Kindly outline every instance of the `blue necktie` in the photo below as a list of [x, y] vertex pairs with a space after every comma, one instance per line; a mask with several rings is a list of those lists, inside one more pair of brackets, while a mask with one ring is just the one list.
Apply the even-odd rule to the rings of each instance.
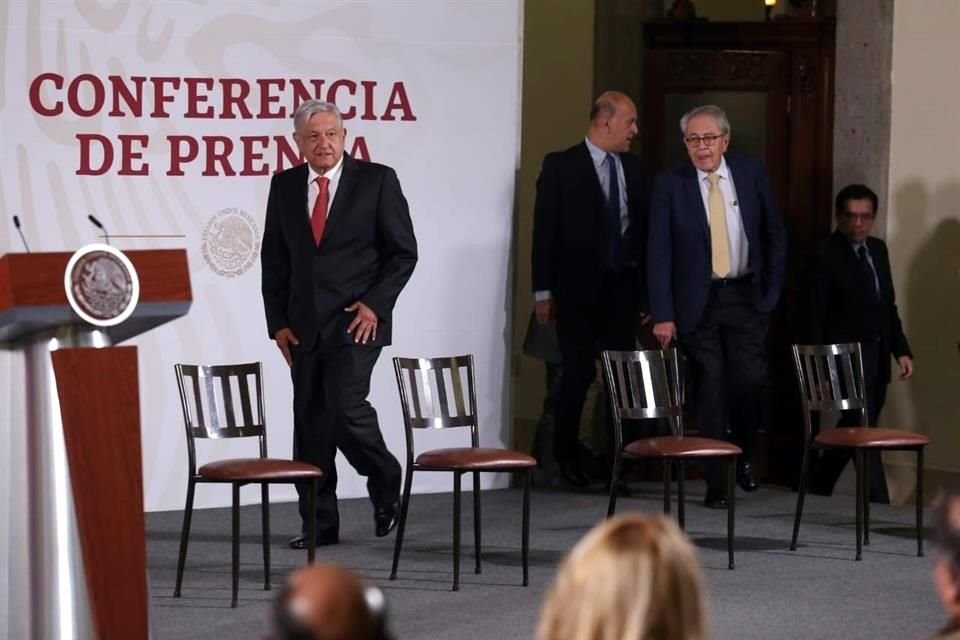
[[867, 257], [867, 251], [865, 246], [861, 245], [857, 250], [860, 267], [865, 281], [864, 283], [869, 289], [872, 294], [872, 300], [879, 303], [879, 292], [877, 289], [877, 281], [874, 270]]
[[609, 230], [608, 247], [609, 266], [615, 271], [619, 271], [622, 261], [622, 241], [621, 226], [619, 181], [615, 157], [608, 152], [606, 159], [608, 170], [608, 187], [607, 210]]

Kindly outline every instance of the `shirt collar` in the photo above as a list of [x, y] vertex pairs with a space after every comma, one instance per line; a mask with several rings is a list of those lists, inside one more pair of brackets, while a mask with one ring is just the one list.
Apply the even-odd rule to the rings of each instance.
[[[344, 160], [345, 151], [341, 156], [337, 164], [322, 176], [327, 178], [333, 182], [338, 178], [341, 172]], [[308, 184], [312, 184], [318, 177], [321, 177], [319, 173], [308, 163]]]
[[608, 153], [616, 159], [618, 154], [605, 151], [590, 141], [589, 138], [585, 138], [585, 143], [595, 166], [600, 167], [605, 161]]
[[[716, 172], [723, 180], [728, 181], [730, 180], [729, 170], [724, 156], [721, 156], [721, 162]], [[703, 182], [708, 177], [709, 173], [701, 170], [697, 168], [698, 181]]]

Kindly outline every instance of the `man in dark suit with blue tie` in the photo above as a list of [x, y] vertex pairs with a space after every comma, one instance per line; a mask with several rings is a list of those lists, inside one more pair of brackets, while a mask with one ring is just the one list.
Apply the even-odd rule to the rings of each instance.
[[[294, 138], [306, 163], [274, 175], [269, 192], [261, 255], [263, 296], [268, 332], [290, 367], [294, 389], [294, 458], [316, 465], [325, 473], [318, 489], [315, 514], [308, 513], [307, 484], [297, 484], [304, 532], [308, 518], [316, 518], [317, 545], [337, 544], [339, 537], [335, 457], [338, 449], [366, 480], [373, 507], [376, 536], [385, 536], [396, 526], [402, 469], [383, 441], [375, 411], [367, 399], [372, 371], [383, 346], [391, 344], [392, 310], [417, 261], [417, 247], [408, 207], [394, 170], [384, 165], [356, 160], [344, 153], [346, 131], [340, 112], [333, 104], [310, 99], [299, 106], [294, 115]], [[292, 548], [306, 548], [307, 542], [302, 534], [289, 542]]]
[[[752, 469], [756, 435], [761, 423], [764, 392], [767, 380], [766, 342], [770, 313], [777, 304], [783, 284], [787, 243], [785, 228], [762, 164], [754, 159], [725, 155], [731, 139], [729, 121], [721, 108], [709, 104], [689, 111], [681, 118], [682, 139], [692, 163], [661, 174], [655, 179], [651, 203], [647, 262], [650, 305], [656, 338], [665, 349], [676, 339], [697, 380], [698, 423], [703, 436], [725, 439], [728, 423], [733, 441], [745, 451], [738, 462], [737, 481], [746, 492], [758, 489]], [[724, 509], [728, 500], [719, 463], [705, 464], [706, 487], [705, 506]]]
[[[835, 199], [836, 231], [816, 247], [808, 264], [803, 288], [804, 300], [800, 333], [802, 341], [809, 344], [824, 344], [857, 342], [861, 343], [868, 426], [877, 425], [891, 379], [891, 356], [895, 358], [901, 380], [913, 375], [912, 353], [898, 313], [887, 246], [881, 239], [870, 236], [878, 208], [878, 196], [863, 184], [852, 184], [841, 189]], [[813, 463], [810, 492], [820, 495], [831, 495], [835, 484], [850, 457], [850, 450], [822, 450]], [[872, 452], [869, 466], [870, 500], [888, 504], [889, 498], [879, 452]], [[840, 425], [859, 426], [858, 415], [849, 414], [842, 417]]]
[[[598, 96], [591, 110], [590, 124], [585, 140], [571, 148], [546, 155], [537, 184], [532, 254], [532, 283], [537, 321], [546, 326], [555, 323], [561, 357], [561, 369], [556, 396], [554, 451], [562, 476], [574, 486], [587, 486], [588, 480], [581, 465], [581, 446], [577, 437], [586, 393], [596, 374], [596, 360], [603, 349], [634, 350], [646, 306], [645, 280], [643, 275], [647, 217], [648, 191], [639, 160], [628, 152], [632, 138], [637, 134], [637, 112], [633, 101], [622, 93], [611, 91]], [[613, 440], [608, 419], [608, 436], [612, 447]]]

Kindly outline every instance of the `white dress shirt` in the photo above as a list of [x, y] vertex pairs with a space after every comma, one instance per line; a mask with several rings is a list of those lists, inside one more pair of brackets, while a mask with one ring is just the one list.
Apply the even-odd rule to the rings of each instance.
[[319, 177], [325, 177], [329, 179], [328, 190], [327, 216], [332, 206], [342, 173], [343, 159], [343, 154], [340, 158], [335, 166], [322, 175], [316, 172], [312, 166], [308, 164], [308, 191], [307, 214], [309, 220], [312, 216], [312, 212], [319, 194], [319, 186], [315, 180]]
[[[722, 195], [725, 207], [727, 234], [728, 232], [731, 270], [726, 278], [736, 278], [746, 275], [748, 271], [749, 243], [744, 231], [733, 177], [723, 156], [720, 165], [716, 172], [719, 176], [718, 185]], [[710, 182], [708, 178], [708, 173], [697, 169], [698, 180], [709, 227], [709, 200]], [[718, 277], [714, 272], [713, 277]]]

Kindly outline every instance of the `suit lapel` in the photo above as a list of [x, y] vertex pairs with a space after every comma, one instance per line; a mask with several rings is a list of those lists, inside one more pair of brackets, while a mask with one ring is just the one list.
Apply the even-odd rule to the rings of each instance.
[[301, 231], [296, 235], [303, 238], [313, 247], [313, 234], [311, 226], [311, 217], [312, 213], [309, 207], [308, 189], [309, 185], [307, 181], [309, 174], [309, 165], [305, 163], [298, 167], [296, 172], [293, 178], [295, 187], [293, 194], [296, 200], [302, 204], [298, 207], [294, 207], [291, 211], [291, 215], [297, 216], [297, 225], [301, 226]]
[[691, 212], [697, 217], [696, 222], [703, 232], [708, 244], [710, 239], [709, 232], [709, 227], [707, 221], [707, 213], [703, 201], [696, 168], [692, 164], [684, 167], [682, 180], [688, 201], [688, 206], [684, 209]]
[[[755, 199], [751, 197], [745, 197], [747, 184], [749, 183], [745, 170], [736, 157], [725, 157], [727, 167], [737, 200], [743, 231], [747, 239], [748, 245], [753, 244], [757, 239], [751, 237], [751, 231], [759, 227], [755, 223], [760, 213], [754, 208]], [[740, 182], [740, 187], [736, 186], [738, 178]]]
[[592, 197], [595, 205], [594, 210], [595, 214], [601, 222], [605, 220], [605, 216], [606, 198], [599, 180], [594, 162], [589, 150], [585, 142], [581, 142], [577, 147], [577, 159], [579, 172], [585, 177], [588, 188], [592, 193]]
[[344, 153], [340, 178], [334, 198], [329, 211], [324, 232], [320, 245], [322, 246], [333, 230], [346, 215], [344, 211], [346, 209], [357, 180], [358, 166], [356, 161]]

